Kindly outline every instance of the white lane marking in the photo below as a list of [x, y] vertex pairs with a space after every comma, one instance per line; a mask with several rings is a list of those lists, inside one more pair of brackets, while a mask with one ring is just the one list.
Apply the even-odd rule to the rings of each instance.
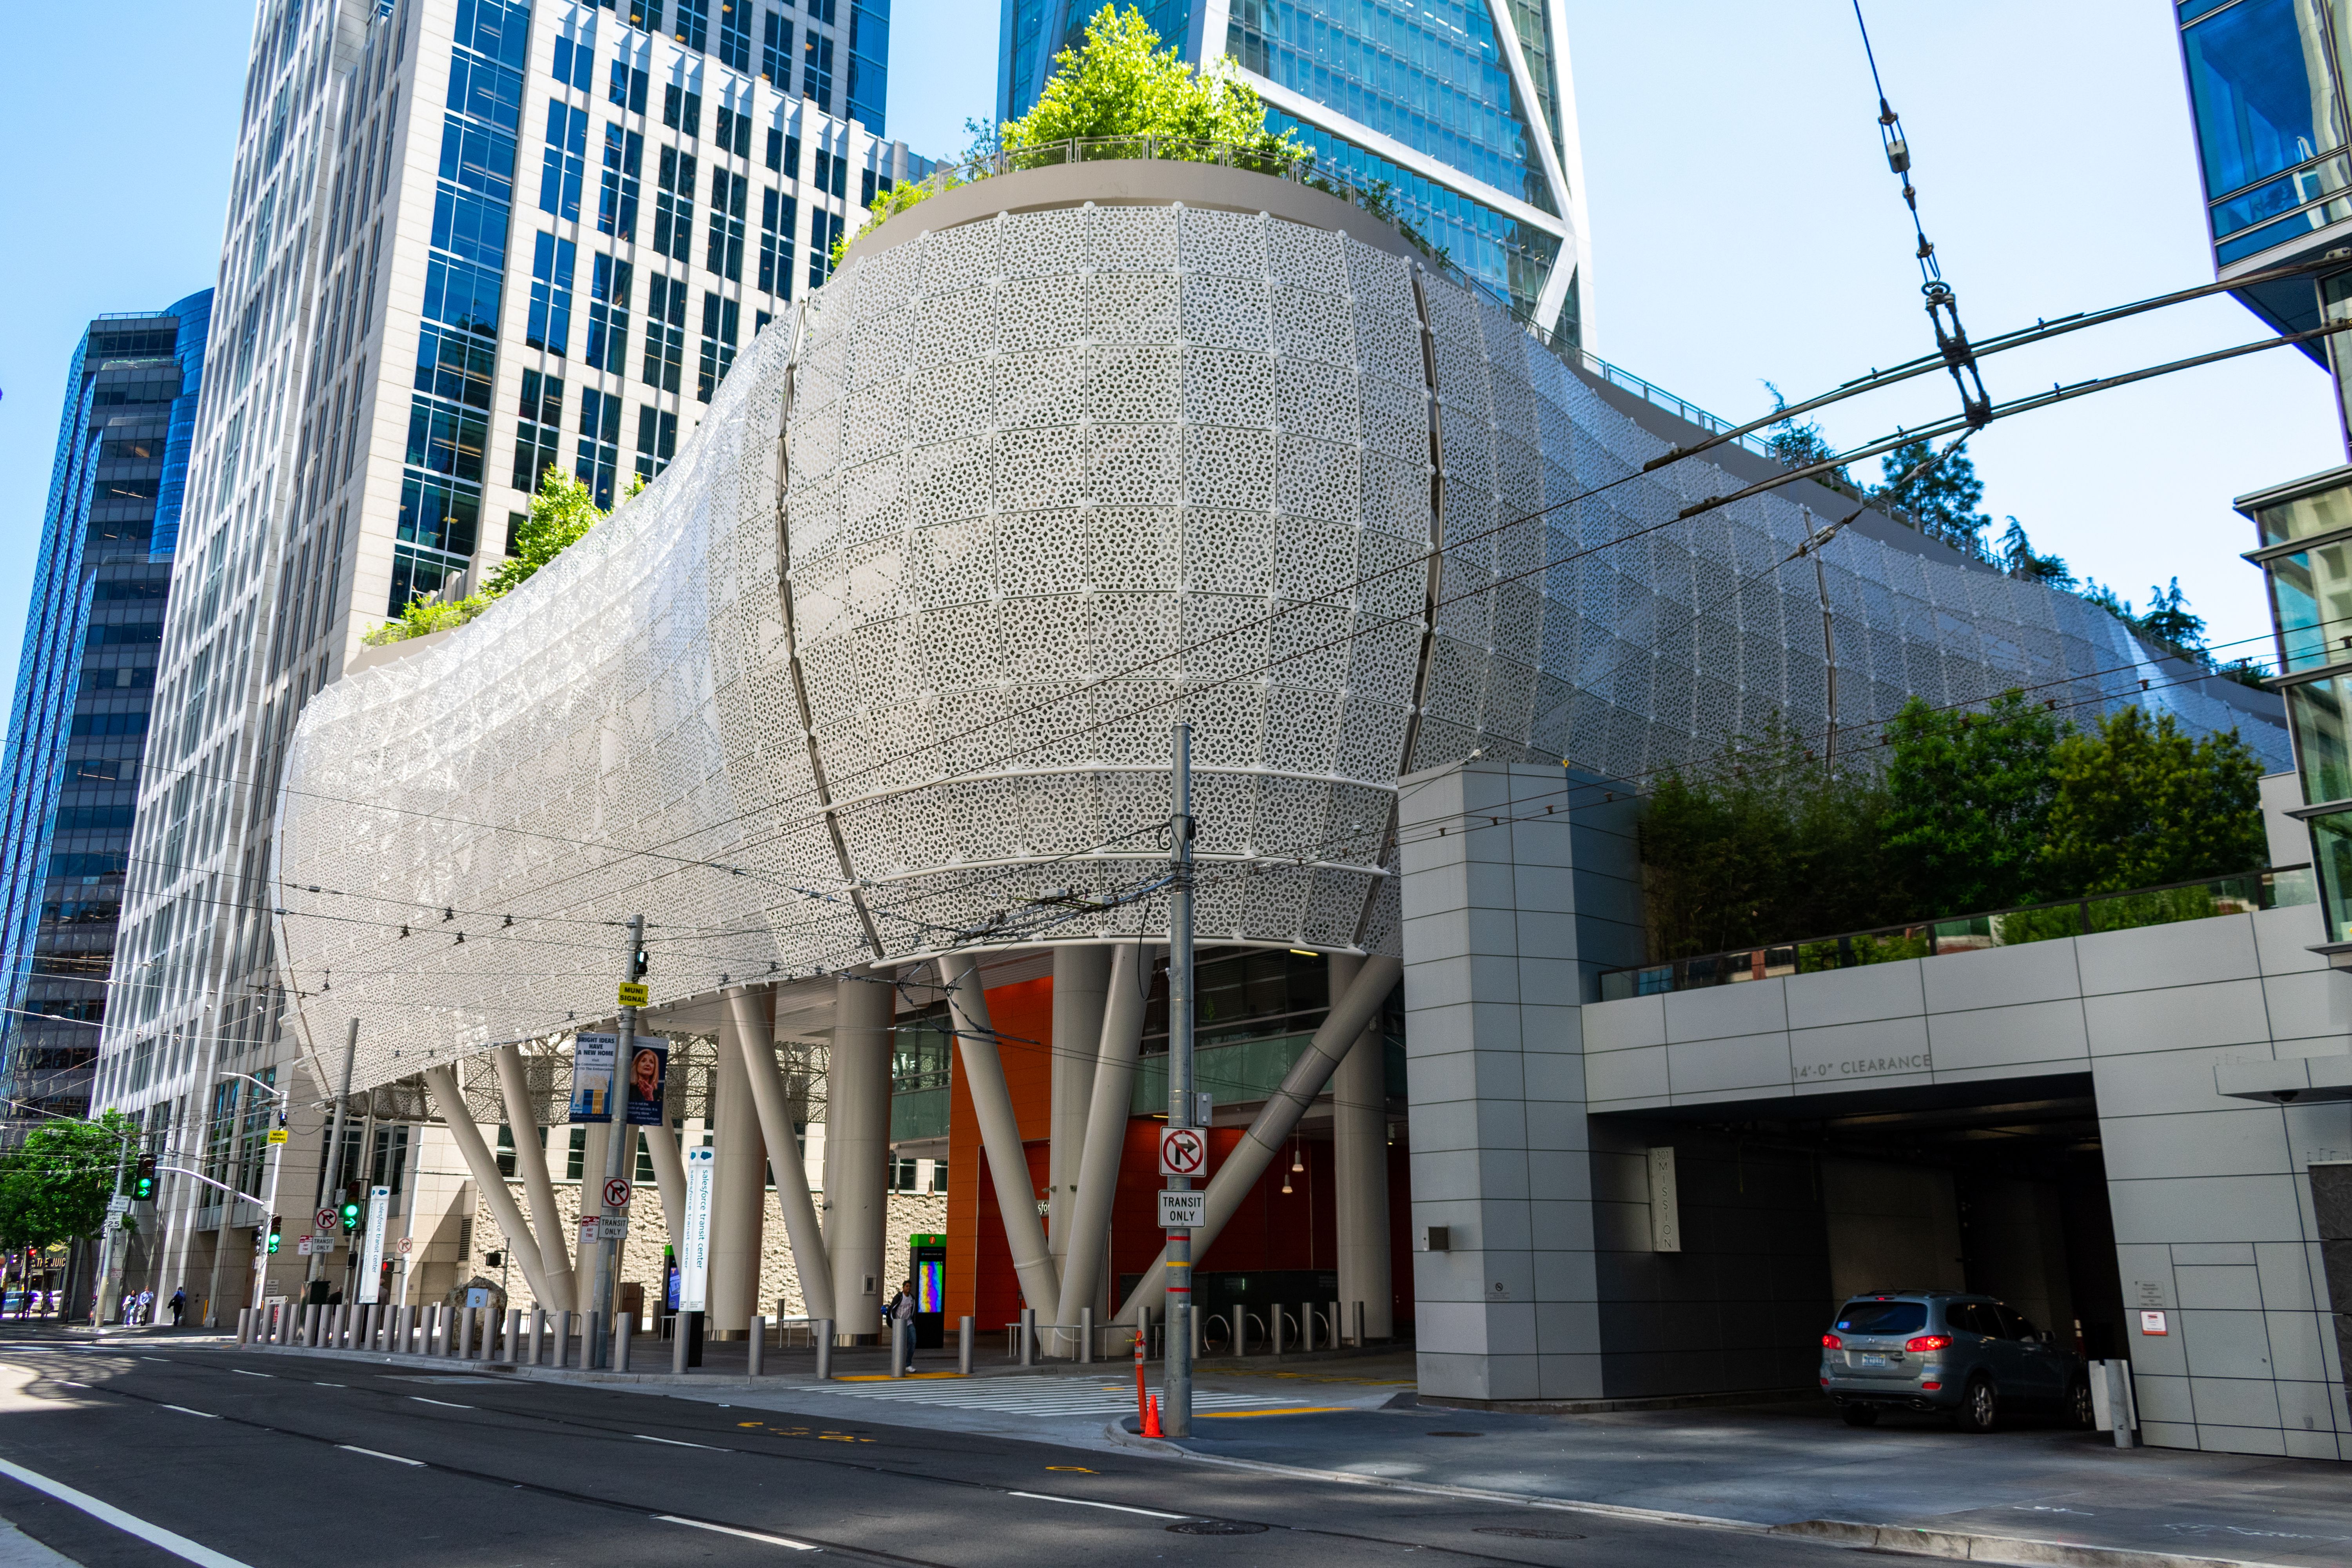
[[272, 1378], [274, 1374], [261, 1373], [242, 1369], [232, 1368], [231, 1371], [242, 1375], [247, 1375], [261, 1378]]
[[313, 1385], [334, 1388], [343, 1388], [347, 1386], [338, 1384], [320, 1382], [316, 1382]]
[[410, 1396], [414, 1401], [449, 1408], [467, 1409], [474, 1409], [471, 1405], [433, 1399], [423, 1396]]
[[662, 1438], [641, 1434], [636, 1434], [638, 1439], [671, 1446], [676, 1446], [714, 1451], [730, 1451], [726, 1449], [688, 1442]]
[[63, 1385], [88, 1389], [92, 1385], [70, 1380], [58, 1379]]
[[150, 1356], [142, 1356], [138, 1358], [146, 1361], [168, 1363], [169, 1358], [161, 1358]]
[[1070, 1497], [1011, 1490], [1007, 1496], [1115, 1510], [1160, 1519], [1181, 1521], [1194, 1517], [1187, 1514], [1168, 1512]]
[[651, 1516], [658, 1521], [667, 1522], [743, 1538], [799, 1551], [814, 1551], [819, 1549], [812, 1544], [777, 1536], [671, 1515]]
[[415, 1468], [425, 1468], [425, 1462], [352, 1445], [336, 1445], [339, 1448], [365, 1456], [372, 1457]]
[[0, 1459], [0, 1472], [163, 1550], [203, 1568], [247, 1568], [243, 1563], [124, 1511], [87, 1494], [5, 1459]]
[[171, 1404], [165, 1404], [161, 1407], [210, 1419], [219, 1418], [210, 1414]]

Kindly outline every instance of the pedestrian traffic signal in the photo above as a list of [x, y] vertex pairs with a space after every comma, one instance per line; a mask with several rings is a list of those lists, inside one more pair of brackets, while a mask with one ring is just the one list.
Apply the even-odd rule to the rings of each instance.
[[154, 1194], [156, 1183], [156, 1158], [152, 1154], [142, 1154], [136, 1163], [131, 1194], [135, 1201], [151, 1201]]
[[268, 1222], [267, 1237], [267, 1250], [268, 1254], [277, 1254], [280, 1249], [282, 1226], [280, 1218], [273, 1215]]
[[646, 974], [648, 967], [648, 954], [643, 947], [638, 947], [633, 952], [630, 966], [629, 979], [634, 982], [643, 980]]
[[362, 1224], [362, 1206], [356, 1201], [347, 1200], [341, 1206], [340, 1213], [342, 1225], [346, 1232], [356, 1232]]

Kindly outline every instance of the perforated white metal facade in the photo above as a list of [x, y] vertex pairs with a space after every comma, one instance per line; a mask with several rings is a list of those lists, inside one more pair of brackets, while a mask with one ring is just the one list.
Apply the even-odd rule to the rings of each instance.
[[[1202, 940], [1395, 951], [1395, 896], [1383, 868], [1398, 776], [1470, 754], [1559, 760], [1632, 780], [1780, 716], [1809, 733], [1828, 721], [1820, 603], [1811, 567], [1780, 564], [1819, 519], [1770, 497], [1612, 543], [1740, 483], [1701, 461], [1629, 479], [1664, 447], [1494, 310], [1384, 248], [1265, 214], [1130, 205], [1015, 213], [927, 234], [862, 257], [751, 347], [669, 471], [483, 619], [407, 658], [345, 678], [303, 713], [278, 843], [289, 985], [323, 1019], [362, 1018], [360, 1082], [609, 1014], [623, 939], [602, 922], [647, 915], [656, 1002], [748, 979], [933, 952], [1161, 930], [1169, 725], [1194, 724]], [[1941, 705], [2031, 684], [2068, 703], [2145, 699], [2197, 728], [2228, 728], [2235, 714], [2186, 688], [2137, 695], [2150, 659], [2111, 618], [2076, 598], [1846, 533], [1827, 549], [1844, 724], [1888, 717], [1914, 692]]]

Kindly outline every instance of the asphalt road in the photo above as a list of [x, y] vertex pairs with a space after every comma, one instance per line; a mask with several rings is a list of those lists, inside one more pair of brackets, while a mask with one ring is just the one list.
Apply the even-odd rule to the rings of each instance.
[[[640, 1393], [372, 1371], [362, 1363], [184, 1345], [92, 1350], [50, 1342], [0, 1344], [0, 1514], [32, 1539], [89, 1568], [155, 1568], [194, 1560], [216, 1568], [375, 1564], [773, 1564], [812, 1551], [917, 1568], [1011, 1568], [1129, 1561], [1221, 1564], [1349, 1563], [1353, 1568], [1450, 1560], [1468, 1564], [1802, 1564], [1840, 1549], [1758, 1534], [1411, 1495], [881, 1422], [837, 1422]], [[41, 1480], [75, 1489], [124, 1516], [110, 1523], [42, 1489]], [[162, 1531], [185, 1539], [176, 1551], [152, 1542]]]

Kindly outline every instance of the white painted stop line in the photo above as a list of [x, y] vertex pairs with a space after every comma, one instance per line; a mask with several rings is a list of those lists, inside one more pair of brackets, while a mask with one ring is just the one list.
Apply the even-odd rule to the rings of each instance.
[[244, 1563], [137, 1517], [93, 1497], [5, 1459], [0, 1459], [0, 1472], [152, 1545], [203, 1568], [248, 1568]]

